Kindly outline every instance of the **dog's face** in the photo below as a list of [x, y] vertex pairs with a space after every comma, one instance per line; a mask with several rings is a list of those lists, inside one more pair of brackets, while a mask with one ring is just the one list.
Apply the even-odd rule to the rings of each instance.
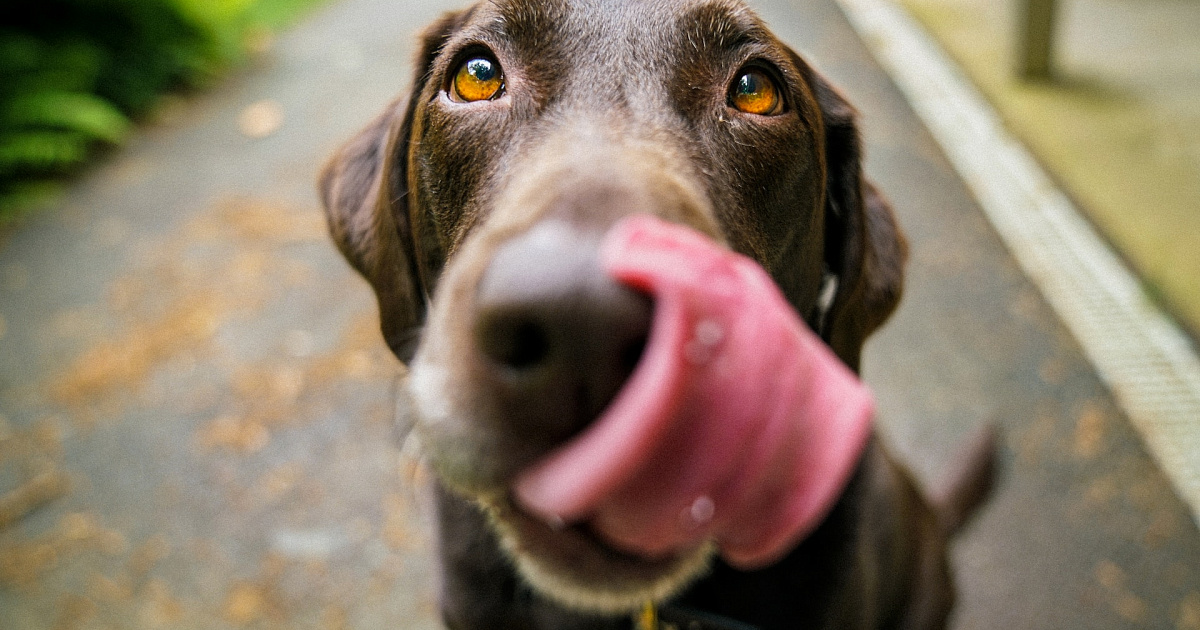
[[797, 310], [855, 368], [863, 339], [888, 316], [898, 298], [904, 246], [888, 209], [862, 182], [852, 108], [737, 0], [489, 0], [439, 20], [426, 31], [412, 95], [392, 106], [326, 166], [320, 182], [335, 239], [351, 263], [371, 282], [379, 298], [384, 335], [396, 355], [411, 365], [405, 397], [430, 462], [444, 485], [485, 505], [501, 539], [533, 586], [574, 605], [606, 610], [624, 609], [676, 589], [703, 568], [709, 553], [705, 548], [651, 558], [622, 553], [590, 533], [585, 523], [554, 528], [523, 514], [507, 497], [514, 474], [582, 429], [601, 412], [637, 363], [653, 304], [602, 275], [596, 249], [607, 227], [626, 214], [647, 213], [691, 226], [761, 263]]

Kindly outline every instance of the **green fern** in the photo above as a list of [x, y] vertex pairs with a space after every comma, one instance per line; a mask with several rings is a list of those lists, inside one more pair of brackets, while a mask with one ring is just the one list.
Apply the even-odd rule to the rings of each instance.
[[38, 179], [10, 181], [0, 184], [0, 228], [26, 215], [40, 207], [53, 201], [62, 193], [64, 186], [61, 181], [54, 179]]
[[0, 128], [47, 128], [77, 132], [92, 139], [118, 145], [126, 138], [131, 126], [129, 119], [107, 101], [90, 94], [47, 91], [17, 96], [8, 105], [5, 111], [0, 112]]
[[0, 93], [9, 96], [45, 90], [91, 93], [97, 88], [104, 67], [110, 63], [109, 56], [104, 49], [85, 40], [69, 39], [52, 41], [40, 39], [27, 33], [0, 32], [0, 76], [3, 80]]
[[87, 155], [90, 142], [86, 135], [73, 131], [55, 131], [36, 130], [30, 131], [11, 132], [0, 137], [0, 176], [25, 175], [41, 175], [52, 172], [62, 172], [84, 161]]
[[43, 203], [58, 187], [56, 178], [83, 164], [98, 145], [119, 145], [128, 137], [132, 121], [149, 111], [165, 90], [206, 85], [225, 67], [243, 59], [248, 33], [280, 27], [291, 17], [322, 0], [40, 0], [20, 9], [0, 7], [0, 225], [30, 205]]

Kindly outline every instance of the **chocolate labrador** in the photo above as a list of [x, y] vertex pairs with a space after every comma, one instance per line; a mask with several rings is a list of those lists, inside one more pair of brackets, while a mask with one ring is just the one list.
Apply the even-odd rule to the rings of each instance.
[[614, 549], [582, 523], [548, 525], [523, 513], [508, 492], [516, 473], [583, 430], [615, 396], [638, 362], [654, 310], [650, 299], [607, 278], [596, 263], [598, 243], [607, 229], [623, 216], [642, 212], [692, 227], [763, 266], [802, 319], [855, 371], [864, 340], [890, 316], [900, 297], [907, 246], [889, 206], [862, 174], [854, 108], [738, 0], [486, 0], [437, 20], [424, 32], [413, 87], [335, 155], [321, 174], [320, 187], [334, 240], [377, 293], [384, 339], [409, 369], [402, 397], [435, 478], [443, 619], [450, 628], [622, 628], [631, 624], [629, 612], [651, 597], [664, 602], [663, 617], [687, 628], [943, 628], [954, 598], [946, 542], [985, 494], [992, 464], [989, 436], [976, 440], [941, 490], [923, 494], [873, 437], [835, 506], [816, 529], [778, 562], [757, 570], [738, 570], [707, 553], [644, 557]]

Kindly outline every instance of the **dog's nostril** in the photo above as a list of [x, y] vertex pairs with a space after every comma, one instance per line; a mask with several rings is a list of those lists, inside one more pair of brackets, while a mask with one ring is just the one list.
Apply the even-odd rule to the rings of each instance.
[[642, 335], [626, 343], [620, 352], [619, 356], [620, 366], [626, 376], [631, 375], [639, 362], [646, 346], [647, 340], [646, 336]]
[[506, 356], [502, 357], [506, 364], [518, 369], [525, 368], [541, 363], [549, 353], [549, 341], [544, 329], [535, 323], [531, 322], [523, 322], [515, 327], [511, 336], [511, 346]]
[[546, 448], [572, 436], [604, 412], [641, 360], [651, 326], [652, 304], [649, 297], [619, 283], [604, 272], [599, 262], [600, 231], [581, 230], [570, 224], [551, 221], [536, 226], [498, 247], [480, 279], [473, 302], [474, 340], [481, 369], [477, 371], [480, 398], [495, 414], [491, 418]]
[[527, 370], [535, 367], [544, 362], [550, 353], [550, 341], [543, 324], [535, 319], [524, 317], [508, 317], [502, 315], [488, 318], [482, 323], [478, 332], [480, 345], [483, 354], [498, 365], [517, 370]]

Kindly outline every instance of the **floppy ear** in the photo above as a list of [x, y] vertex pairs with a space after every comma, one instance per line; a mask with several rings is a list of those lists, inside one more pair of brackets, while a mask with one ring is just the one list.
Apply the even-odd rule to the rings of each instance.
[[406, 364], [412, 358], [426, 311], [426, 294], [418, 264], [418, 243], [414, 238], [409, 212], [407, 162], [414, 111], [429, 78], [429, 69], [437, 53], [450, 34], [461, 24], [464, 13], [447, 13], [424, 32], [414, 80], [409, 96], [393, 102], [371, 123], [330, 158], [319, 176], [319, 189], [333, 239], [350, 264], [369, 281], [377, 296], [383, 336], [395, 355]]
[[823, 119], [826, 170], [825, 183], [825, 263], [828, 272], [836, 278], [836, 292], [820, 322], [820, 333], [838, 356], [853, 370], [858, 370], [862, 346], [866, 338], [887, 320], [898, 304], [903, 286], [903, 274], [907, 256], [907, 242], [887, 201], [862, 175], [860, 138], [855, 121], [856, 111], [824, 78], [810, 69], [809, 83]]

